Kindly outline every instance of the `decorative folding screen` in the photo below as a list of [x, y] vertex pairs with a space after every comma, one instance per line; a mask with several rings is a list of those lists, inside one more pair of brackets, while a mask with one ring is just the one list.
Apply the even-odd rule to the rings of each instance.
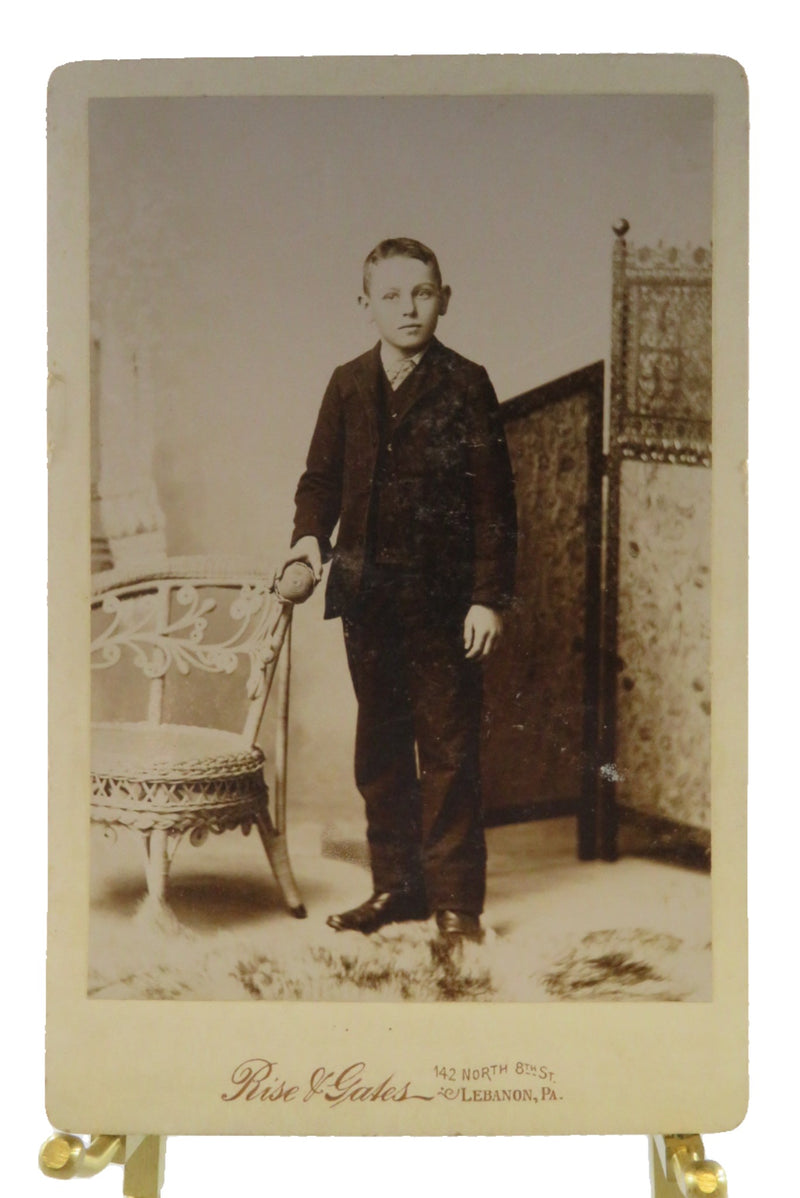
[[595, 854], [595, 802], [600, 612], [600, 540], [602, 477], [603, 363], [598, 363], [501, 405], [515, 477], [519, 530], [519, 547], [516, 589], [503, 640], [486, 667], [482, 769], [487, 821], [497, 823], [549, 816], [579, 815], [579, 853], [587, 858]]
[[618, 819], [644, 826], [654, 838], [666, 833], [707, 849], [710, 814], [710, 556], [711, 448], [711, 256], [708, 250], [633, 248], [626, 243], [627, 221], [615, 226], [608, 500], [604, 635], [606, 674], [603, 689], [603, 734], [601, 776], [604, 780], [603, 855], [615, 856]]

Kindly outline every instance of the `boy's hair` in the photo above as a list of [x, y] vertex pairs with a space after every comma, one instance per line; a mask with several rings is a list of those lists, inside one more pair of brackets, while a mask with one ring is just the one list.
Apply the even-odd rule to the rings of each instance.
[[442, 287], [442, 276], [436, 255], [432, 250], [417, 240], [410, 238], [390, 238], [382, 241], [368, 254], [365, 260], [363, 270], [363, 288], [365, 295], [369, 295], [369, 285], [373, 267], [382, 260], [394, 257], [404, 257], [417, 259], [431, 267], [438, 287]]

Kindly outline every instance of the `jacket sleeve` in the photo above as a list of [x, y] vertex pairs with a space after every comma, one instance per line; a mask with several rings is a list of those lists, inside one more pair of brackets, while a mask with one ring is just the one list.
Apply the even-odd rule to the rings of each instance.
[[497, 398], [486, 371], [480, 367], [480, 376], [475, 386], [469, 407], [468, 453], [474, 537], [473, 603], [498, 608], [507, 607], [513, 595], [517, 541], [517, 523], [513, 476]]
[[340, 515], [342, 491], [344, 452], [344, 427], [341, 395], [335, 371], [325, 392], [310, 445], [305, 470], [299, 481], [295, 495], [295, 518], [291, 545], [306, 535], [314, 535], [320, 543], [323, 560], [329, 560], [332, 551], [330, 539]]

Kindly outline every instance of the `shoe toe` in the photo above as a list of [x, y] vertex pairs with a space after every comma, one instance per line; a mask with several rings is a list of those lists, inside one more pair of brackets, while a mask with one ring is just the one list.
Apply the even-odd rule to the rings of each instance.
[[354, 930], [369, 935], [389, 923], [428, 917], [423, 901], [403, 894], [388, 892], [381, 892], [374, 895], [362, 905], [342, 913], [329, 916], [326, 921], [327, 925], [337, 931]]
[[442, 936], [446, 938], [455, 938], [479, 941], [482, 937], [482, 931], [479, 918], [473, 914], [451, 910], [437, 911], [437, 925]]

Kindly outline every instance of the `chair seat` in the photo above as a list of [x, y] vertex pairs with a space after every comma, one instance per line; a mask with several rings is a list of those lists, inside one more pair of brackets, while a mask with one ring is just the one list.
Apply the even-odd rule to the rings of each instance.
[[147, 782], [186, 783], [233, 779], [262, 772], [265, 758], [260, 749], [245, 744], [239, 735], [220, 730], [188, 725], [132, 723], [93, 723], [92, 728], [91, 755], [91, 772], [97, 778], [108, 778]]

